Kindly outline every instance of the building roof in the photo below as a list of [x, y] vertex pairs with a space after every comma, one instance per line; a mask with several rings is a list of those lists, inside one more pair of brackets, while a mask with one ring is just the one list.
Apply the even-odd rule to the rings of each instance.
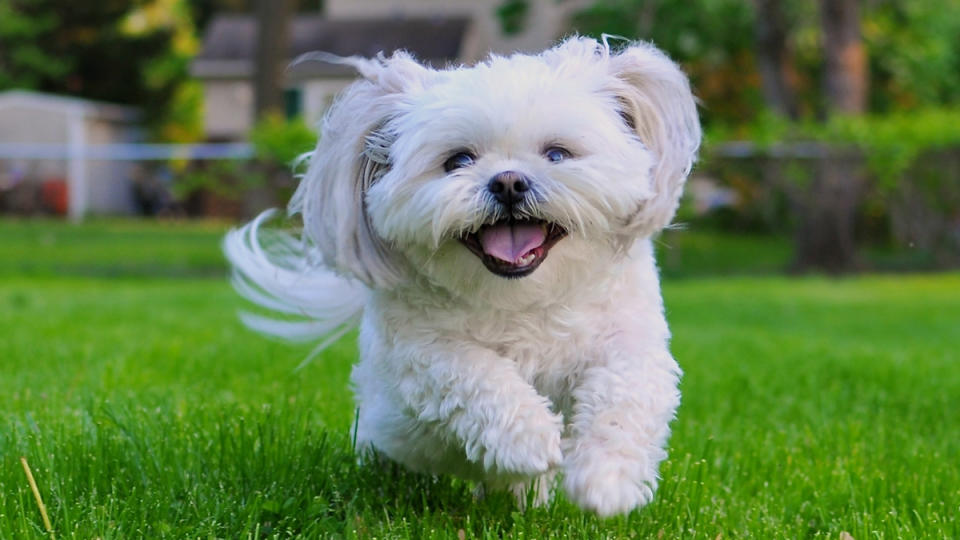
[[[357, 55], [371, 57], [380, 52], [391, 52], [398, 49], [405, 49], [422, 61], [439, 67], [457, 60], [468, 24], [466, 17], [411, 17], [371, 19], [329, 19], [319, 15], [298, 15], [293, 18], [287, 57], [291, 60], [306, 52], [323, 51], [342, 56]], [[201, 53], [193, 60], [192, 71], [194, 75], [203, 78], [224, 78], [249, 77], [253, 73], [258, 29], [255, 17], [251, 15], [220, 14], [214, 17], [206, 29]], [[343, 66], [314, 62], [310, 69], [313, 75], [343, 76], [353, 72]]]
[[79, 114], [83, 116], [102, 118], [106, 120], [129, 123], [136, 122], [140, 117], [140, 113], [137, 108], [75, 97], [49, 94], [25, 90], [10, 90], [0, 92], [0, 109], [11, 107], [34, 107], [60, 111], [66, 114]]

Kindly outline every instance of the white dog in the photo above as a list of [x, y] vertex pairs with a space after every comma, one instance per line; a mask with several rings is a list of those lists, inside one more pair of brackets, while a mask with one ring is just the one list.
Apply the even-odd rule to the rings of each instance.
[[351, 373], [358, 404], [356, 442], [419, 472], [455, 474], [494, 489], [512, 489], [522, 500], [533, 486], [537, 503], [545, 501], [558, 471], [568, 498], [604, 516], [630, 511], [651, 501], [678, 399], [679, 369], [668, 350], [668, 335], [650, 237], [670, 223], [701, 140], [694, 98], [685, 75], [666, 56], [650, 45], [635, 42], [615, 52], [604, 42], [576, 36], [536, 56], [493, 57], [473, 67], [438, 70], [425, 67], [403, 52], [375, 59], [338, 58], [362, 74], [331, 107], [323, 123], [320, 140], [289, 209], [303, 217], [300, 237], [258, 230], [262, 217], [229, 235], [225, 242], [239, 292], [261, 305], [310, 320], [278, 322], [247, 315], [252, 326], [291, 338], [337, 336], [359, 322], [360, 360]]

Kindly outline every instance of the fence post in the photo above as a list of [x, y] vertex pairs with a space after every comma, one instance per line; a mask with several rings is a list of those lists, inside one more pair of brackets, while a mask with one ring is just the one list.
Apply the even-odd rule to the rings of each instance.
[[85, 159], [86, 145], [85, 120], [83, 109], [77, 108], [68, 118], [68, 149], [67, 172], [68, 196], [68, 215], [71, 220], [77, 222], [82, 220], [87, 211], [87, 180], [86, 176], [87, 170]]

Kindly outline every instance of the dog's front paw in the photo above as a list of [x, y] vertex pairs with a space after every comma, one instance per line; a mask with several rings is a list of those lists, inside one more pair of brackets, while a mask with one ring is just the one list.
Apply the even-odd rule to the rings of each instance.
[[619, 447], [608, 440], [606, 444], [594, 444], [578, 443], [568, 455], [564, 465], [564, 489], [570, 499], [583, 509], [594, 511], [601, 516], [624, 514], [647, 504], [652, 500], [657, 484], [657, 466], [665, 454], [660, 448], [644, 450], [637, 448]]
[[485, 469], [500, 474], [528, 476], [540, 475], [560, 465], [563, 459], [561, 444], [561, 436], [563, 425], [562, 416], [543, 411], [542, 414], [530, 414], [519, 418], [498, 428], [488, 427], [483, 435], [483, 464]]

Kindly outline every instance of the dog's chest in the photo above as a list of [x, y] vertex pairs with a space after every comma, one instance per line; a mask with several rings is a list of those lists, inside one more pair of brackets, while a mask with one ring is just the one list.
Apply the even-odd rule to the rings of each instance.
[[470, 339], [481, 346], [494, 350], [498, 355], [514, 362], [519, 373], [543, 395], [551, 397], [555, 402], [570, 393], [571, 388], [584, 368], [597, 361], [605, 338], [616, 330], [605, 310], [587, 310], [581, 309], [575, 312], [566, 310], [549, 310], [491, 317], [484, 321], [473, 320], [473, 324], [465, 329]]

